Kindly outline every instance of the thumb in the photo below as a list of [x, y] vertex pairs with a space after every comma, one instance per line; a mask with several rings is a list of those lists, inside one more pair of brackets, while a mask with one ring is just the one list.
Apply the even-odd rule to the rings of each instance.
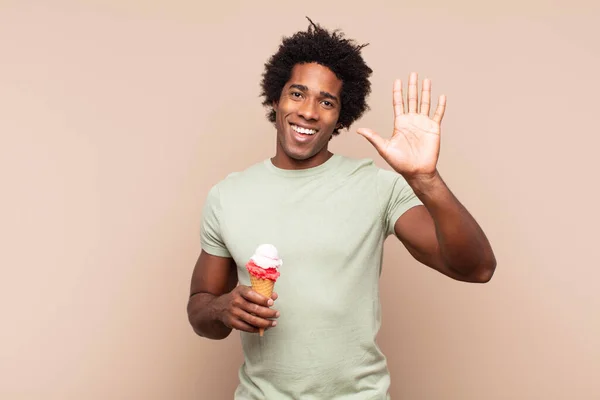
[[370, 129], [366, 128], [358, 128], [357, 131], [358, 134], [366, 138], [376, 149], [380, 153], [383, 151], [386, 145], [386, 140], [381, 137], [374, 131]]

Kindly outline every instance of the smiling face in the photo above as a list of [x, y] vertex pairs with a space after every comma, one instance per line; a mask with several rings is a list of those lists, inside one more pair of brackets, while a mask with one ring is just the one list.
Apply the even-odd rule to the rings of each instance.
[[305, 63], [294, 66], [289, 80], [285, 85], [281, 93], [279, 101], [272, 105], [276, 113], [277, 145], [276, 155], [273, 160], [275, 166], [285, 169], [301, 169], [310, 168], [324, 163], [330, 156], [327, 147], [333, 132], [337, 125], [341, 109], [341, 98], [342, 82], [331, 70], [317, 63]]

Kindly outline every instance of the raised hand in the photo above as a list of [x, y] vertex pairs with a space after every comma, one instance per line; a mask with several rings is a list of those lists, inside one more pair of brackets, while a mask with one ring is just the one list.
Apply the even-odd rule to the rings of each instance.
[[445, 111], [446, 99], [444, 95], [439, 96], [437, 107], [433, 117], [429, 118], [431, 95], [431, 82], [428, 78], [423, 81], [420, 104], [418, 94], [418, 74], [414, 72], [410, 74], [408, 88], [408, 111], [405, 107], [401, 80], [395, 80], [393, 89], [394, 128], [392, 135], [389, 139], [384, 139], [371, 129], [365, 128], [359, 128], [357, 132], [371, 142], [378, 152], [394, 170], [408, 179], [412, 178], [433, 176], [436, 171], [436, 167], [439, 155], [440, 145], [441, 122]]

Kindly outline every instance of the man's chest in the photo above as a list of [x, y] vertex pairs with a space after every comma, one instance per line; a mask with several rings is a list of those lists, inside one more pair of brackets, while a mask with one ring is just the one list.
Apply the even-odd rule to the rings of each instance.
[[285, 265], [305, 269], [325, 265], [334, 265], [354, 252], [364, 247], [365, 243], [371, 243], [382, 234], [381, 212], [373, 193], [360, 193], [349, 197], [337, 190], [305, 190], [298, 193], [283, 193], [279, 196], [271, 195], [247, 197], [238, 201], [228, 201], [224, 204], [221, 228], [225, 244], [239, 266], [244, 264], [260, 244], [269, 243], [277, 247]]

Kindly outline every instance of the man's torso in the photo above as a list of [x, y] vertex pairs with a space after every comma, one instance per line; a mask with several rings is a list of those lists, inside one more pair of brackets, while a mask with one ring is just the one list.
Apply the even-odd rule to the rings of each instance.
[[283, 260], [280, 277], [274, 287], [279, 296], [274, 306], [280, 313], [277, 327], [267, 330], [263, 336], [241, 332], [245, 361], [239, 371], [240, 384], [236, 392], [236, 399], [386, 399], [390, 381], [385, 358], [376, 344], [375, 338], [380, 326], [379, 279], [384, 241], [388, 233], [386, 210], [390, 188], [382, 185], [381, 172], [369, 161], [334, 156], [323, 168], [297, 174], [277, 169], [267, 163], [256, 165], [243, 172], [234, 174], [219, 183], [218, 188], [221, 214], [219, 218], [220, 234], [225, 246], [237, 264], [240, 284], [250, 285], [245, 264], [258, 245], [266, 243], [274, 244]]

